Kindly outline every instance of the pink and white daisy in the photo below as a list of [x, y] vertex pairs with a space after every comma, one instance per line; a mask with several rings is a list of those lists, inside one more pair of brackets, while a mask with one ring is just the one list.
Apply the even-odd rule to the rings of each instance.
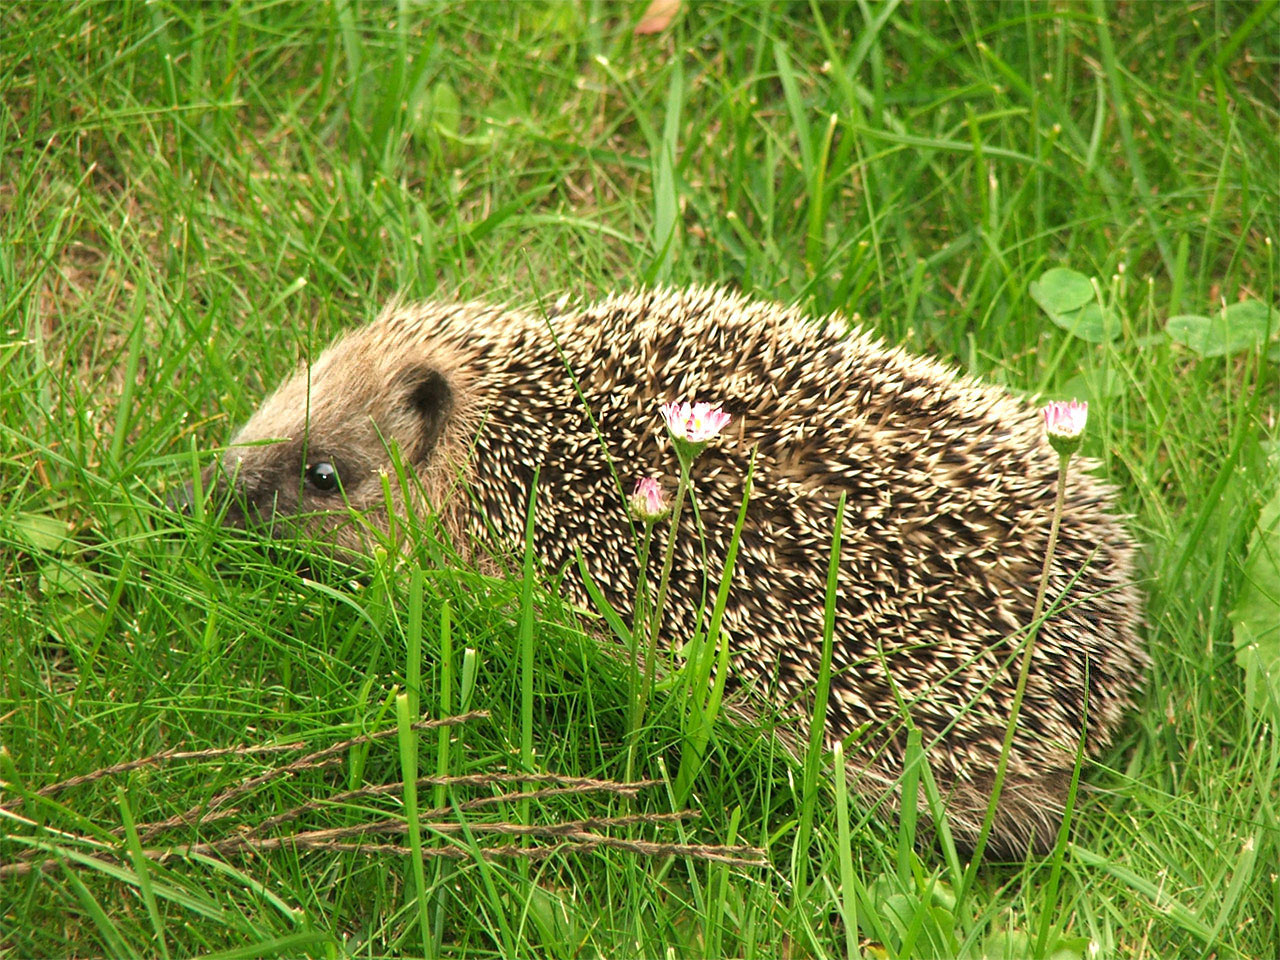
[[695, 445], [704, 445], [716, 437], [731, 420], [731, 416], [718, 407], [706, 402], [669, 402], [659, 409], [668, 429], [676, 439]]

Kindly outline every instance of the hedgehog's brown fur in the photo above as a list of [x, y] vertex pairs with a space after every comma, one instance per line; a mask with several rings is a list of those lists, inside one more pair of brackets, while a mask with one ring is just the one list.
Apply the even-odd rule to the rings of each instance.
[[[1017, 641], [1029, 622], [1051, 520], [1057, 465], [1034, 410], [1007, 394], [863, 336], [835, 317], [816, 324], [797, 311], [709, 289], [635, 292], [554, 317], [470, 303], [393, 304], [370, 325], [347, 334], [277, 390], [237, 435], [222, 467], [254, 509], [288, 515], [343, 507], [311, 521], [328, 539], [357, 550], [367, 549], [342, 500], [377, 519], [386, 502], [377, 471], [391, 468], [387, 445], [393, 440], [433, 504], [465, 540], [490, 531], [512, 546], [522, 543], [530, 481], [539, 466], [536, 546], [549, 568], [574, 568], [564, 582], [573, 600], [589, 604], [572, 563], [578, 549], [611, 603], [626, 608], [634, 595], [636, 563], [623, 497], [640, 475], [677, 469], [656, 412], [661, 401], [686, 397], [722, 403], [735, 417], [726, 439], [708, 449], [695, 466], [696, 494], [706, 532], [706, 562], [687, 508], [676, 550], [666, 635], [676, 641], [694, 630], [705, 572], [721, 570], [753, 448], [757, 451], [752, 496], [724, 624], [731, 634], [737, 679], [803, 712], [818, 672], [828, 560], [837, 498], [847, 494], [827, 741], [864, 729], [850, 760], [851, 781], [866, 795], [880, 795], [899, 779], [905, 735], [900, 697], [923, 736], [957, 842], [972, 844], [986, 807], [1017, 680]], [[1075, 462], [1047, 597], [1057, 605], [1036, 638], [1032, 669], [992, 838], [992, 850], [1014, 855], [1053, 842], [1082, 727], [1089, 756], [1108, 746], [1147, 663], [1138, 638], [1139, 600], [1131, 581], [1132, 542], [1110, 510], [1111, 491]], [[314, 492], [301, 479], [307, 462], [336, 463], [343, 495]]]

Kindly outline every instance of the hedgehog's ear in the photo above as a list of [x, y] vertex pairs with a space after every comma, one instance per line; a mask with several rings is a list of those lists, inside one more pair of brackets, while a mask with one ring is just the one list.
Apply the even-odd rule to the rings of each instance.
[[423, 430], [423, 457], [429, 455], [438, 441], [453, 406], [453, 390], [444, 375], [432, 367], [424, 366], [408, 370], [401, 379], [407, 406], [422, 418]]

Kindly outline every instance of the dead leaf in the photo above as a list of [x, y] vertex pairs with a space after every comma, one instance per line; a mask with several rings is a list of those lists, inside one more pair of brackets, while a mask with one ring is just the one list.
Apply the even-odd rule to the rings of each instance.
[[634, 34], [638, 36], [660, 33], [668, 27], [680, 10], [681, 0], [651, 0], [641, 19], [634, 29]]

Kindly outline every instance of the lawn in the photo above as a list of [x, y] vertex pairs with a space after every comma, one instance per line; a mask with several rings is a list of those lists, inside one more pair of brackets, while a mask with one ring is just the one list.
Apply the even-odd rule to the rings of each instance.
[[[5, 956], [1280, 957], [1280, 499], [1280, 355], [1275, 238], [1280, 236], [1280, 14], [1276, 3], [682, 3], [656, 32], [636, 34], [645, 3], [6, 3], [0, 7], [0, 857], [0, 954]], [[644, 285], [718, 284], [850, 319], [886, 339], [1029, 397], [1089, 400], [1086, 452], [1116, 487], [1140, 550], [1151, 675], [1113, 750], [1085, 768], [1071, 835], [1053, 856], [963, 872], [965, 864], [842, 796], [829, 753], [792, 758], [772, 735], [769, 712], [721, 712], [691, 789], [676, 781], [688, 730], [681, 673], [659, 687], [635, 765], [626, 764], [628, 674], [597, 614], [559, 600], [556, 572], [509, 558], [504, 575], [463, 563], [429, 517], [413, 520], [408, 556], [380, 555], [353, 576], [165, 506], [165, 498], [193, 479], [287, 370], [396, 295], [534, 305]]]

